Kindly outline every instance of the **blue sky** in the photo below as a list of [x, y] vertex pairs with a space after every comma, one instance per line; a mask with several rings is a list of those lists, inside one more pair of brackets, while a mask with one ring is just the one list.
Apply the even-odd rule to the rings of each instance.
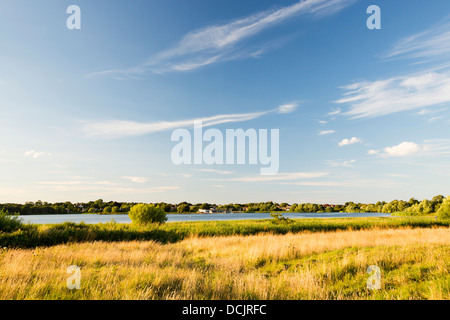
[[[438, 194], [449, 195], [450, 161], [450, 59], [450, 3], [444, 0], [426, 1], [305, 0], [263, 1], [196, 0], [108, 1], [41, 1], [3, 0], [0, 7], [0, 202], [106, 200], [148, 202], [182, 202], [240, 203], [260, 201], [338, 203], [433, 197]], [[260, 165], [174, 165], [170, 157], [175, 143], [170, 140], [172, 131], [198, 119], [210, 119], [217, 116], [222, 120], [211, 126], [223, 132], [227, 129], [280, 129], [280, 172], [273, 176], [260, 176]], [[68, 30], [66, 8], [74, 3], [81, 8], [81, 30]], [[381, 30], [368, 30], [366, 7], [374, 4], [381, 8]], [[289, 112], [278, 112], [280, 106], [288, 105]]]

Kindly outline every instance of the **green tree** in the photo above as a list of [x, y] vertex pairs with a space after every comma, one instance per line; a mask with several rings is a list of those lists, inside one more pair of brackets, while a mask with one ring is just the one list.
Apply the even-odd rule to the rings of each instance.
[[441, 219], [450, 219], [450, 196], [449, 196], [444, 200], [443, 200], [442, 204], [439, 209], [437, 213], [438, 217]]
[[200, 207], [200, 209], [209, 210], [211, 208], [210, 204], [206, 203], [203, 203]]
[[101, 199], [96, 200], [93, 204], [92, 207], [99, 209], [103, 207], [103, 200]]
[[120, 212], [120, 208], [117, 206], [113, 206], [111, 209], [111, 213], [116, 213]]
[[140, 224], [158, 223], [161, 224], [167, 221], [167, 217], [165, 211], [161, 208], [151, 204], [139, 204], [132, 206], [128, 214], [133, 223]]
[[187, 204], [182, 204], [177, 206], [177, 212], [180, 213], [185, 213], [190, 211], [190, 206]]
[[131, 205], [127, 203], [123, 203], [120, 207], [120, 211], [123, 212], [129, 212], [131, 206], [129, 206]]
[[419, 204], [419, 209], [420, 213], [427, 214], [433, 212], [433, 204], [429, 200], [425, 199]]

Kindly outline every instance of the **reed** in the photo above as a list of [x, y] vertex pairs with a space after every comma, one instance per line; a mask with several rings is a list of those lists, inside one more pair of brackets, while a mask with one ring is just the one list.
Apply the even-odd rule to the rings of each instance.
[[[142, 241], [73, 243], [29, 249], [3, 249], [0, 254], [0, 299], [267, 299], [450, 299], [450, 231], [449, 227], [415, 228], [407, 227], [394, 229], [378, 228], [363, 230], [316, 232], [306, 231], [298, 233], [277, 234], [237, 235], [217, 237], [204, 237], [193, 234], [178, 242], [165, 244], [155, 241]], [[78, 265], [81, 269], [81, 290], [69, 290], [66, 286], [67, 275], [66, 270], [69, 265]], [[381, 267], [381, 290], [369, 290], [365, 284], [369, 275], [365, 272], [370, 264]]]
[[450, 220], [436, 220], [432, 217], [392, 217], [390, 218], [343, 218], [321, 219], [292, 219], [287, 223], [273, 223], [274, 219], [234, 221], [173, 222], [162, 225], [142, 225], [110, 223], [100, 224], [77, 224], [68, 222], [54, 225], [16, 225], [13, 229], [6, 232], [0, 232], [0, 247], [31, 248], [41, 246], [46, 246], [77, 242], [105, 241], [114, 242], [118, 241], [151, 240], [163, 243], [171, 243], [179, 241], [191, 236], [203, 237], [222, 236], [232, 236], [236, 235], [245, 236], [261, 234], [281, 234], [307, 232], [327, 232], [343, 230], [357, 230], [386, 229], [410, 227], [417, 228], [450, 227]]

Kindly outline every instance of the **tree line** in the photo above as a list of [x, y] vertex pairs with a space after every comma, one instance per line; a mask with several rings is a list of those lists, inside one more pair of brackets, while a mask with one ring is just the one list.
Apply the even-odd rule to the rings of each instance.
[[[428, 214], [437, 212], [446, 198], [442, 195], [437, 195], [430, 200], [426, 199], [420, 201], [412, 198], [407, 201], [401, 200], [394, 200], [390, 202], [383, 201], [372, 204], [349, 202], [341, 204], [292, 203], [294, 204], [272, 202], [246, 203], [242, 204], [236, 203], [219, 205], [210, 203], [199, 203], [193, 204], [185, 201], [177, 204], [173, 204], [162, 202], [152, 204], [162, 209], [167, 213], [196, 213], [200, 211], [211, 210], [215, 212], [296, 212], [301, 213], [342, 212], [356, 213], [359, 212], [372, 212], [385, 213], [404, 212], [412, 215], [423, 214]], [[40, 201], [18, 204], [10, 203], [0, 204], [0, 212], [11, 214], [27, 215], [50, 214], [87, 213], [107, 214], [122, 213], [128, 213], [133, 206], [137, 204], [133, 202], [120, 202], [112, 201], [106, 202], [101, 199], [83, 203], [61, 202], [51, 203]]]

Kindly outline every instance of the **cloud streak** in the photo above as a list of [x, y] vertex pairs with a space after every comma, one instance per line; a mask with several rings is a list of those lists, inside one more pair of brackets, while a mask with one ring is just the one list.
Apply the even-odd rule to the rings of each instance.
[[289, 180], [310, 179], [323, 177], [329, 174], [326, 172], [294, 172], [292, 173], [279, 173], [275, 175], [267, 176], [258, 175], [258, 176], [241, 177], [229, 179], [232, 181], [247, 182], [266, 182], [285, 181]]
[[265, 44], [253, 49], [245, 46], [243, 42], [256, 35], [291, 18], [305, 14], [320, 16], [335, 14], [356, 0], [302, 0], [294, 4], [276, 9], [258, 12], [222, 25], [213, 25], [191, 31], [184, 35], [175, 46], [155, 54], [142, 64], [126, 69], [109, 70], [93, 73], [87, 76], [113, 75], [125, 78], [143, 74], [149, 71], [156, 73], [164, 73], [170, 71], [187, 71], [220, 62], [259, 56], [269, 49], [270, 45]]
[[346, 91], [343, 98], [336, 101], [335, 103], [348, 105], [349, 109], [343, 114], [354, 119], [363, 118], [371, 118], [406, 111], [441, 106], [450, 102], [450, 71], [445, 69], [437, 71], [428, 71], [420, 73], [374, 81], [367, 81], [359, 82], [343, 87]]
[[197, 122], [201, 121], [203, 127], [207, 127], [220, 124], [228, 123], [249, 121], [271, 113], [284, 113], [293, 112], [297, 106], [296, 104], [289, 104], [287, 108], [285, 105], [266, 111], [249, 113], [231, 114], [227, 114], [196, 118], [184, 120], [170, 121], [144, 122], [117, 120], [111, 120], [96, 122], [88, 122], [83, 125], [81, 129], [83, 133], [89, 136], [108, 138], [118, 138], [143, 135], [162, 131], [173, 130], [177, 128], [188, 127], [192, 127]]
[[410, 36], [399, 41], [383, 58], [406, 58], [425, 59], [448, 58], [450, 55], [450, 17], [446, 18], [430, 28], [422, 32]]
[[45, 152], [40, 152], [32, 150], [28, 150], [30, 151], [26, 151], [24, 154], [25, 157], [30, 157], [34, 159], [35, 159], [46, 156], [50, 156], [53, 154]]
[[320, 135], [327, 135], [332, 134], [336, 132], [335, 130], [325, 130], [321, 131], [317, 134]]

